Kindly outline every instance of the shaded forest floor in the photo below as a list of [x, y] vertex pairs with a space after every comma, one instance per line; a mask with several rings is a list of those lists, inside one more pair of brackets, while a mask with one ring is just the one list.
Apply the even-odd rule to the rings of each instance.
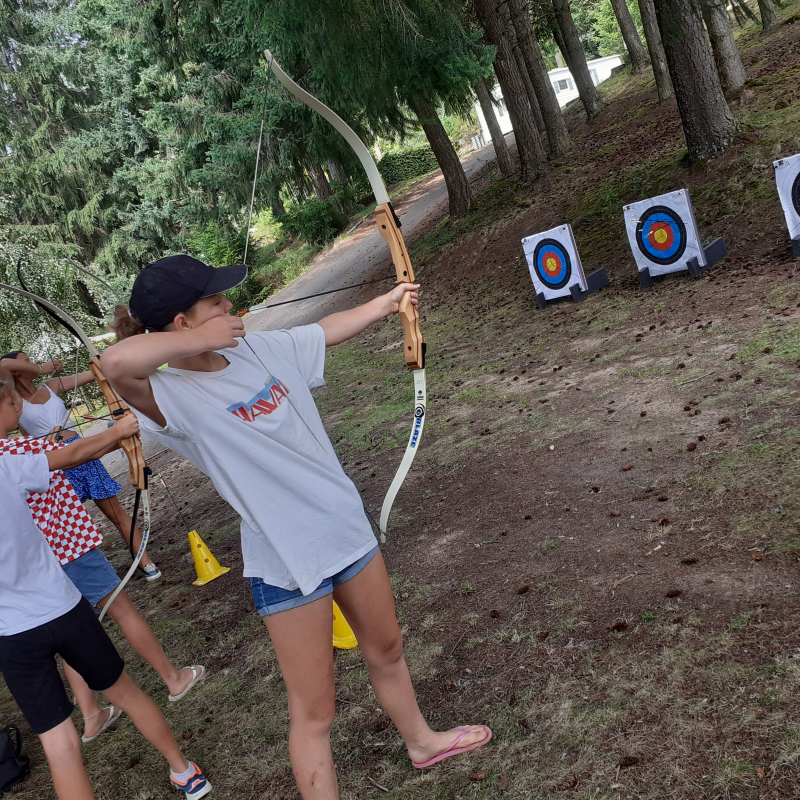
[[[422, 448], [396, 505], [385, 550], [421, 706], [436, 727], [484, 721], [496, 732], [490, 746], [421, 774], [411, 768], [397, 733], [377, 704], [358, 650], [336, 653], [339, 712], [332, 738], [344, 799], [441, 800], [492, 798], [750, 798], [761, 800], [797, 797], [800, 759], [800, 564], [800, 286], [774, 184], [771, 160], [800, 151], [800, 2], [781, 10], [782, 26], [766, 36], [749, 27], [739, 39], [751, 81], [733, 106], [743, 130], [725, 157], [688, 171], [681, 160], [685, 148], [674, 102], [657, 105], [651, 75], [621, 76], [603, 87], [609, 108], [589, 126], [576, 109], [567, 113], [576, 148], [544, 178], [521, 191], [488, 168], [473, 182], [477, 203], [470, 218], [433, 229], [411, 253], [423, 271], [422, 328], [429, 346], [429, 412]], [[207, 664], [211, 677], [180, 704], [166, 704], [166, 690], [111, 628], [132, 674], [160, 703], [191, 757], [203, 765], [222, 799], [297, 798], [286, 749], [287, 719], [284, 686], [265, 630], [241, 577], [237, 520], [203, 476], [166, 453], [153, 460], [188, 518], [231, 574], [197, 589], [182, 520], [158, 482], [154, 486], [153, 556], [165, 574], [155, 585], [136, 580], [130, 592], [176, 662]], [[329, 354], [328, 385], [316, 395], [336, 449], [372, 513], [377, 512], [407, 440], [412, 402], [411, 379], [402, 366], [400, 328], [392, 318]], [[640, 290], [624, 230], [621, 205], [681, 187], [690, 189], [703, 239], [725, 237], [731, 255], [699, 279], [678, 275], [649, 290]], [[519, 240], [571, 220], [586, 272], [605, 266], [614, 281], [581, 304], [561, 303], [538, 312]], [[126, 721], [83, 750], [93, 782], [103, 800], [160, 800], [174, 795], [158, 757]], [[27, 732], [36, 770], [18, 798], [49, 798], [49, 780], [40, 749]], [[5, 724], [20, 718], [3, 689], [0, 716]], [[126, 556], [116, 541], [106, 548], [121, 568]]]

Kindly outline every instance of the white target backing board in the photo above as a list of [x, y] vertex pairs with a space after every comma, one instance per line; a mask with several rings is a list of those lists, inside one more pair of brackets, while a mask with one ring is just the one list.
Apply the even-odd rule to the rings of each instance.
[[783, 208], [791, 240], [800, 238], [800, 153], [774, 162], [775, 173], [779, 197]]
[[651, 276], [663, 275], [687, 269], [686, 262], [693, 257], [697, 258], [698, 265], [704, 266], [706, 261], [688, 190], [681, 190], [641, 201], [624, 207], [624, 217], [630, 245], [639, 271], [648, 269]]
[[571, 226], [567, 224], [548, 231], [524, 238], [522, 244], [532, 278], [537, 294], [541, 294], [548, 300], [571, 296], [570, 287], [578, 283], [582, 292], [587, 290], [587, 285], [572, 231]]

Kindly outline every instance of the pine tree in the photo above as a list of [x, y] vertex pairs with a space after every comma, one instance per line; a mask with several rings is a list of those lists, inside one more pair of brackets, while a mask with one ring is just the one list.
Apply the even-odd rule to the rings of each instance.
[[653, 0], [638, 0], [641, 18], [654, 75], [659, 101], [663, 103], [672, 96], [673, 90], [657, 20]]
[[738, 93], [744, 85], [746, 78], [745, 70], [736, 44], [724, 0], [701, 0], [700, 4], [711, 44], [716, 68], [723, 91], [727, 97]]
[[566, 61], [573, 79], [577, 88], [588, 119], [592, 120], [603, 110], [604, 104], [591, 78], [578, 32], [570, 10], [569, 0], [552, 0], [552, 14], [550, 18], [551, 28], [557, 43]]
[[738, 126], [726, 102], [697, 7], [694, 0], [655, 0], [654, 5], [686, 140], [690, 162], [710, 159], [728, 147]]

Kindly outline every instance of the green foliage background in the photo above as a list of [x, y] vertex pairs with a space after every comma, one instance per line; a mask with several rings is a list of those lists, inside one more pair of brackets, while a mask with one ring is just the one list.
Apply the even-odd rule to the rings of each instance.
[[378, 164], [378, 168], [385, 183], [390, 186], [437, 169], [438, 165], [430, 146], [424, 145], [400, 151], [389, 153], [382, 158]]

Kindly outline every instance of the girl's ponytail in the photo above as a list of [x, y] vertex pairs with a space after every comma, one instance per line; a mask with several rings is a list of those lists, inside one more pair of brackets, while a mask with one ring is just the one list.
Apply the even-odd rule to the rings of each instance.
[[114, 311], [114, 318], [109, 327], [116, 335], [118, 341], [128, 338], [135, 335], [146, 333], [146, 328], [141, 321], [130, 313], [128, 308], [123, 305], [116, 305]]

